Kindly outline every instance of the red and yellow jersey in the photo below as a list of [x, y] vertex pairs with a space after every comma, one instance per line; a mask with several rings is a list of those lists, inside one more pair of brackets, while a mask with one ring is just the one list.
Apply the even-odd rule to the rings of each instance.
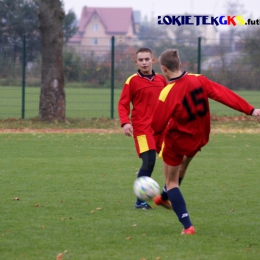
[[[153, 73], [151, 77], [147, 77], [143, 75], [139, 71], [127, 79], [124, 85], [118, 104], [118, 113], [120, 120], [121, 126], [127, 123], [131, 123], [133, 127], [134, 136], [141, 135], [153, 134], [153, 131], [151, 127], [151, 123], [153, 115], [158, 99], [159, 95], [161, 91], [167, 84], [165, 78], [161, 75]], [[131, 119], [130, 118], [130, 106], [132, 102]]]
[[167, 127], [167, 131], [166, 135], [174, 142], [173, 149], [177, 149], [180, 154], [190, 151], [196, 151], [205, 145], [209, 141], [210, 125], [210, 111], [208, 98], [215, 100], [229, 107], [249, 115], [253, 112], [254, 107], [242, 98], [227, 88], [206, 78], [205, 76], [198, 74], [191, 74], [184, 72], [180, 77], [170, 80], [167, 86], [161, 91], [156, 109], [154, 115], [152, 123], [152, 127], [156, 135], [160, 136]]

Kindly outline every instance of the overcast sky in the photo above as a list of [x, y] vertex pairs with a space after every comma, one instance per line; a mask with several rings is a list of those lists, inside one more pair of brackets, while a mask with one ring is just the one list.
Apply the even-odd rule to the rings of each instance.
[[[66, 12], [71, 9], [74, 11], [78, 19], [80, 18], [81, 12], [83, 6], [96, 7], [131, 7], [135, 10], [141, 11], [142, 20], [146, 15], [149, 21], [153, 12], [153, 17], [157, 17], [158, 15], [175, 14], [181, 14], [188, 13], [196, 15], [210, 15], [214, 16], [227, 15], [226, 11], [226, 7], [227, 0], [171, 0], [133, 0], [129, 1], [119, 0], [64, 0], [65, 8]], [[237, 15], [241, 15], [245, 18], [257, 19], [260, 18], [260, 0], [243, 0], [245, 1], [238, 0], [239, 3], [242, 4], [246, 12], [247, 13], [241, 14], [235, 14]]]

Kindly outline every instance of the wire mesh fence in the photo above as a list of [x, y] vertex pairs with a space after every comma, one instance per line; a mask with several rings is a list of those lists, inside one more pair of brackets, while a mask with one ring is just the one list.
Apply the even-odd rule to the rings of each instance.
[[[178, 48], [181, 57], [183, 70], [193, 73], [201, 73], [233, 90], [242, 96], [253, 105], [260, 107], [260, 78], [257, 66], [251, 62], [250, 58], [245, 49], [245, 45], [241, 42], [234, 46], [229, 39], [221, 42], [216, 39], [182, 39], [177, 40], [152, 38], [133, 41], [123, 37], [115, 37], [114, 46], [111, 38], [100, 38], [96, 42], [89, 38], [84, 39], [83, 45], [65, 44], [63, 51], [63, 63], [65, 82], [66, 104], [66, 118], [98, 118], [103, 117], [108, 118], [112, 117], [117, 118], [117, 104], [123, 85], [127, 78], [136, 72], [135, 55], [137, 49], [145, 46], [153, 49], [155, 61], [153, 68], [155, 72], [160, 73], [158, 58], [161, 52], [169, 48]], [[0, 45], [0, 119], [13, 118], [22, 118], [22, 73], [23, 55], [22, 50], [12, 46]], [[41, 53], [30, 54], [30, 49], [26, 49], [26, 68], [24, 109], [24, 118], [28, 119], [38, 117], [39, 111], [39, 100], [41, 84]], [[218, 115], [238, 115], [239, 113], [213, 101], [212, 100], [211, 113]], [[114, 68], [113, 74], [111, 68]]]

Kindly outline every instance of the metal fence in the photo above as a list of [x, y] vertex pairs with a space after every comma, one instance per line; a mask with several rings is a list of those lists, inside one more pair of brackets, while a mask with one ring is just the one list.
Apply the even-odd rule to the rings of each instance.
[[[235, 47], [230, 46], [230, 41], [220, 43], [215, 39], [204, 39], [198, 38], [173, 40], [152, 38], [133, 41], [122, 37], [114, 37], [110, 38], [100, 38], [96, 43], [87, 38], [85, 40], [86, 45], [76, 45], [68, 44], [64, 46], [63, 55], [63, 61], [65, 80], [66, 106], [66, 118], [117, 118], [117, 104], [121, 90], [126, 79], [135, 72], [137, 68], [134, 62], [136, 49], [146, 46], [152, 49], [155, 57], [154, 70], [160, 73], [157, 59], [161, 52], [168, 48], [177, 48], [181, 55], [183, 70], [194, 73], [201, 73], [237, 92], [255, 106], [260, 107], [260, 78], [256, 68], [251, 65], [242, 45]], [[13, 118], [23, 118], [27, 119], [38, 117], [39, 111], [39, 101], [41, 81], [41, 53], [32, 55], [29, 48], [22, 48], [18, 49], [14, 46], [0, 45], [0, 119]], [[240, 114], [212, 101], [211, 112], [217, 115], [235, 115]]]

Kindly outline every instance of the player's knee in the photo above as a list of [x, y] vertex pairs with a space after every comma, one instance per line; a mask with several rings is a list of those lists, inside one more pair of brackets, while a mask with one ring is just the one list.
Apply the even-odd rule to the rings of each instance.
[[143, 170], [148, 172], [152, 172], [154, 167], [154, 164], [150, 163], [146, 165], [143, 164], [141, 168]]
[[156, 156], [156, 151], [154, 150], [151, 150], [147, 151], [141, 154], [141, 159], [142, 157], [143, 163], [141, 169], [143, 170], [151, 173], [153, 170], [155, 164]]
[[155, 158], [151, 158], [148, 163], [148, 169], [151, 171], [153, 171], [153, 169], [155, 165]]

